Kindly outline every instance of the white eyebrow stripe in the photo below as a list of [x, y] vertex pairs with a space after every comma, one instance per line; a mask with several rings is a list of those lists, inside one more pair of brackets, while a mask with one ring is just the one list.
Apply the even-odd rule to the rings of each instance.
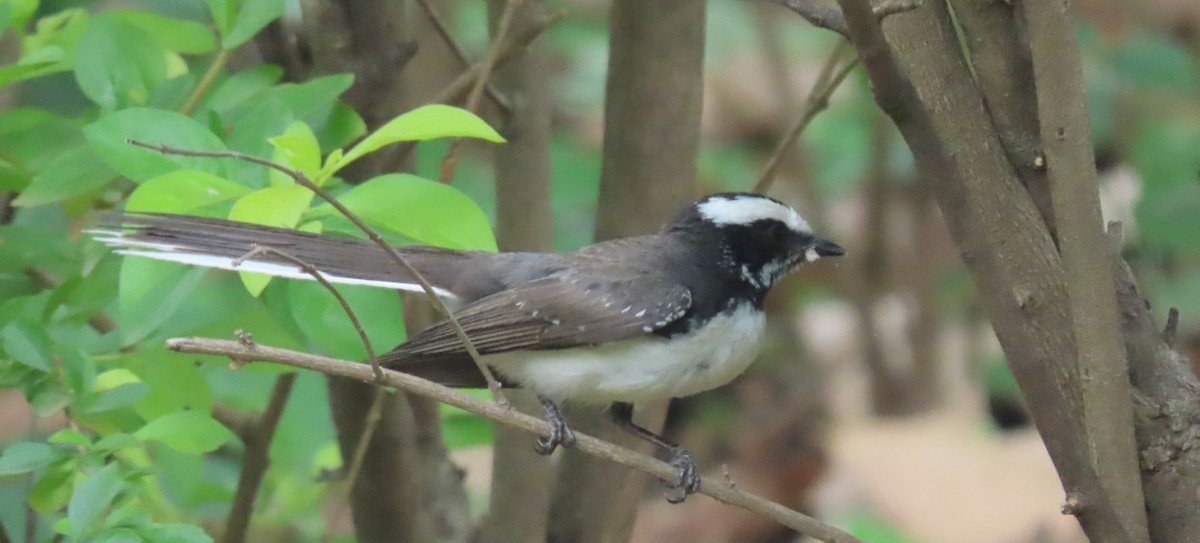
[[807, 222], [793, 209], [767, 198], [751, 197], [746, 196], [738, 197], [725, 197], [713, 197], [699, 204], [697, 209], [701, 216], [717, 225], [736, 224], [747, 225], [759, 220], [773, 219], [781, 221], [794, 231], [807, 233], [812, 232]]

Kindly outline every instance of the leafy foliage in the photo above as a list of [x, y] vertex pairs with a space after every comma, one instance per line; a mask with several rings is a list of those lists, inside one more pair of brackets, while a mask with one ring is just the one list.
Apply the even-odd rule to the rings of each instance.
[[[230, 53], [283, 13], [284, 0], [209, 0], [209, 21], [186, 20], [148, 11], [88, 12], [79, 8], [41, 14], [36, 2], [0, 1], [0, 22], [21, 38], [19, 60], [0, 67], [0, 87], [63, 73], [72, 76], [61, 81], [86, 102], [72, 107], [23, 108], [0, 113], [0, 190], [17, 192], [12, 220], [0, 225], [0, 388], [20, 390], [39, 416], [59, 414], [71, 423], [53, 434], [7, 445], [0, 454], [0, 481], [34, 480], [22, 503], [3, 503], [2, 511], [37, 510], [43, 526], [76, 541], [212, 541], [197, 525], [232, 499], [240, 439], [211, 415], [214, 403], [249, 411], [261, 410], [278, 367], [254, 365], [232, 376], [221, 360], [195, 361], [166, 353], [161, 340], [174, 335], [226, 335], [243, 328], [265, 343], [360, 360], [367, 354], [340, 305], [318, 283], [272, 281], [262, 276], [213, 272], [173, 264], [117, 257], [80, 234], [94, 210], [117, 206], [133, 211], [193, 214], [289, 228], [362, 236], [329, 206], [279, 172], [237, 160], [169, 155], [130, 144], [130, 140], [194, 151], [233, 151], [278, 161], [321, 184], [390, 240], [494, 251], [497, 246], [484, 211], [457, 189], [413, 175], [386, 175], [352, 186], [336, 176], [345, 166], [392, 143], [463, 137], [503, 142], [488, 124], [464, 110], [434, 104], [405, 113], [368, 135], [363, 120], [338, 98], [354, 83], [350, 75], [331, 75], [297, 83], [280, 83], [282, 70], [267, 64], [232, 73], [223, 64]], [[314, 376], [303, 377], [277, 434], [272, 456], [278, 458], [262, 489], [263, 510], [286, 509], [295, 517], [318, 518], [324, 494], [314, 475], [338, 462], [323, 388]], [[400, 299], [370, 288], [340, 288], [362, 321], [376, 351], [387, 350], [405, 339]], [[469, 421], [463, 430], [448, 429], [465, 444], [491, 438]]]

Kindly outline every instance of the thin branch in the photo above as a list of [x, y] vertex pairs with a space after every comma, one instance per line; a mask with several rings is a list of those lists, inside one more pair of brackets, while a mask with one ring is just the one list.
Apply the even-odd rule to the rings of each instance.
[[236, 435], [244, 442], [250, 439], [250, 434], [254, 431], [257, 420], [256, 416], [231, 407], [227, 405], [218, 403], [214, 403], [212, 407], [211, 415], [216, 421], [220, 423]]
[[[560, 10], [554, 13], [546, 15], [537, 20], [524, 31], [504, 41], [497, 51], [493, 66], [502, 64], [509, 59], [512, 55], [528, 46], [547, 29], [567, 15], [566, 10]], [[454, 104], [463, 99], [484, 69], [484, 61], [480, 61], [465, 70], [439, 93], [431, 102], [435, 103]]]
[[[492, 44], [487, 53], [481, 62], [481, 67], [474, 84], [467, 96], [464, 106], [468, 111], [476, 112], [482, 92], [487, 84], [507, 35], [515, 12], [523, 0], [507, 0], [504, 9], [493, 34]], [[443, 183], [451, 183], [458, 163], [458, 158], [463, 139], [459, 137], [451, 143], [446, 155], [441, 164], [439, 180]]]
[[269, 448], [298, 373], [292, 372], [277, 377], [268, 403], [262, 414], [257, 418], [250, 431], [242, 438], [245, 445], [245, 455], [236, 490], [222, 539], [223, 543], [239, 543], [246, 540], [246, 535], [253, 512], [256, 497], [266, 471], [270, 465]]
[[[845, 18], [840, 10], [820, 3], [816, 0], [764, 0], [768, 2], [783, 6], [798, 14], [815, 27], [829, 30], [848, 38], [850, 34]], [[890, 15], [914, 10], [921, 6], [921, 0], [884, 0], [873, 7], [873, 11], [877, 19], [881, 20]]]
[[181, 156], [216, 158], [230, 158], [258, 164], [278, 171], [292, 178], [296, 183], [309, 189], [329, 203], [380, 247], [411, 276], [417, 281], [432, 304], [441, 314], [445, 316], [465, 348], [484, 376], [496, 401], [502, 405], [507, 403], [501, 390], [501, 386], [487, 366], [482, 362], [481, 357], [474, 345], [454, 315], [434, 292], [431, 285], [420, 272], [416, 269], [375, 231], [333, 196], [313, 182], [302, 172], [272, 161], [233, 151], [221, 151], [215, 152], [186, 150], [164, 145], [155, 145], [129, 139], [130, 144], [163, 153]]
[[[418, 0], [417, 3], [431, 23], [434, 29], [454, 55], [461, 63], [464, 68], [468, 68], [473, 64], [464, 49], [453, 36], [439, 14], [429, 0]], [[506, 114], [511, 111], [511, 104], [508, 98], [504, 95], [488, 81], [484, 88], [489, 98]]]
[[237, 269], [244, 260], [261, 253], [271, 254], [277, 256], [294, 264], [302, 271], [311, 276], [333, 295], [354, 327], [366, 352], [368, 359], [377, 379], [382, 376], [376, 353], [358, 317], [342, 294], [312, 265], [283, 251], [255, 243], [251, 245], [251, 251], [233, 261], [233, 267]]
[[833, 92], [838, 88], [858, 62], [857, 58], [846, 64], [835, 72], [835, 68], [843, 52], [850, 43], [841, 39], [822, 68], [797, 121], [775, 148], [764, 169], [754, 187], [753, 192], [763, 194], [767, 192], [773, 182], [782, 157], [787, 150], [792, 147], [817, 113], [826, 108]]
[[191, 94], [186, 100], [180, 110], [183, 115], [190, 115], [194, 111], [226, 64], [230, 57], [232, 51], [228, 49], [221, 49], [214, 58]]
[[[1069, 330], [1074, 336], [1077, 352], [1074, 362], [1080, 377], [1076, 393], [1081, 402], [1085, 434], [1085, 455], [1098, 475], [1100, 491], [1106, 493], [1120, 528], [1126, 540], [1135, 543], [1150, 542], [1133, 416], [1133, 396], [1110, 263], [1112, 251], [1105, 238], [1098, 191], [1094, 151], [1081, 59], [1074, 32], [1065, 32], [1072, 22], [1060, 2], [1021, 2], [1032, 61], [1040, 131], [1049, 182], [1051, 210], [1057, 230], [1062, 268], [1069, 279], [1065, 284]], [[1104, 539], [1094, 529], [1087, 532], [1094, 539]]]
[[[373, 376], [370, 369], [359, 363], [254, 344], [247, 345], [237, 341], [206, 338], [172, 338], [165, 343], [170, 350], [178, 352], [224, 356], [239, 360], [254, 360], [278, 363], [362, 381], [370, 381]], [[704, 478], [699, 492], [725, 503], [762, 515], [805, 535], [831, 543], [862, 543], [857, 538], [813, 518], [761, 497], [744, 492], [723, 482], [720, 475]], [[549, 428], [546, 422], [505, 406], [498, 405], [411, 375], [385, 369], [381, 385], [401, 388], [408, 392], [436, 400], [513, 427], [540, 434], [548, 433]], [[670, 465], [649, 456], [578, 432], [576, 450], [667, 480], [675, 477], [676, 469]]]

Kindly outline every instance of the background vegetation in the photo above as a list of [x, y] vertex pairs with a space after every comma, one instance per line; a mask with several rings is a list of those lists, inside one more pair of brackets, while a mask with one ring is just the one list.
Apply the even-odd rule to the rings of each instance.
[[[1059, 464], [1060, 484], [1022, 401], [1022, 388], [1035, 410], [1048, 406], [1011, 350], [999, 350], [985, 315], [995, 318], [994, 283], [960, 263], [961, 221], [945, 204], [949, 176], [910, 151], [914, 132], [899, 133], [871, 96], [882, 84], [878, 64], [855, 68], [794, 144], [780, 144], [817, 92], [832, 89], [829, 67], [845, 67], [855, 56], [836, 33], [812, 26], [787, 7], [807, 2], [586, 1], [320, 2], [277, 0], [143, 2], [0, 0], [0, 389], [0, 541], [621, 541], [789, 541], [798, 536], [774, 523], [699, 497], [670, 509], [647, 478], [570, 451], [551, 463], [531, 453], [533, 436], [430, 401], [395, 393], [373, 408], [374, 387], [264, 363], [231, 370], [227, 359], [169, 354], [163, 340], [179, 336], [231, 337], [242, 329], [262, 344], [359, 360], [367, 353], [338, 305], [321, 286], [123, 259], [81, 234], [102, 210], [115, 208], [204, 214], [348, 235], [361, 235], [312, 194], [263, 167], [233, 160], [166, 156], [127, 144], [128, 138], [198, 150], [231, 150], [284, 162], [320, 181], [393, 242], [505, 250], [567, 250], [598, 239], [651, 231], [696, 194], [753, 188], [773, 163], [771, 194], [787, 201], [851, 252], [846, 260], [809, 267], [772, 294], [772, 342], [751, 373], [727, 388], [644, 411], [713, 469], [724, 462], [738, 486], [833, 522], [866, 541], [1078, 541], [1079, 524], [1057, 517], [1063, 488], [1095, 498]], [[1200, 346], [1200, 10], [1193, 1], [1074, 1], [1071, 8], [1105, 218], [1124, 222], [1121, 250], [1160, 320], [1170, 306], [1181, 310], [1166, 338], [1186, 355]], [[1022, 3], [927, 2], [918, 11], [888, 16], [889, 32], [915, 31], [953, 5], [956, 36], [973, 62], [970, 77], [936, 79], [937, 63], [901, 47], [922, 97], [951, 97], [962, 87], [988, 89], [989, 54], [1029, 32], [1019, 24], [998, 38], [977, 25], [991, 8], [1017, 14]], [[1167, 471], [1200, 486], [1186, 451], [1197, 451], [1194, 413], [1173, 419], [1170, 446], [1136, 435], [1153, 541], [1187, 540], [1155, 528], [1153, 478]], [[431, 318], [421, 301], [367, 289], [343, 288], [376, 349], [388, 349]], [[406, 119], [379, 132], [392, 145], [351, 163], [333, 158], [394, 118]], [[1005, 150], [1025, 182], [1042, 147], [1004, 138]], [[593, 412], [570, 413], [585, 431], [619, 441]], [[1093, 541], [1143, 541], [1133, 530], [1118, 537], [1080, 515]], [[353, 461], [365, 427], [375, 433], [362, 461]], [[846, 11], [852, 37], [863, 47], [862, 25]], [[1056, 461], [1077, 445], [1049, 440]], [[988, 103], [994, 112], [1036, 108], [1026, 104]], [[1022, 472], [1034, 472], [1039, 481], [1005, 486]]]

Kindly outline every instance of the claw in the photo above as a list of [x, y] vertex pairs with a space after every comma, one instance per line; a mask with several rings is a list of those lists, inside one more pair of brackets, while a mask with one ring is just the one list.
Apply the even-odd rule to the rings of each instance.
[[671, 465], [676, 468], [676, 476], [675, 481], [663, 483], [669, 488], [682, 490], [682, 494], [678, 496], [667, 495], [666, 499], [669, 503], [676, 504], [681, 503], [686, 500], [687, 496], [698, 491], [700, 487], [701, 479], [698, 469], [691, 457], [690, 452], [683, 448], [677, 446], [672, 451]]
[[545, 419], [550, 427], [547, 436], [539, 437], [534, 448], [537, 453], [544, 455], [552, 454], [559, 446], [566, 447], [574, 446], [576, 439], [575, 433], [567, 424], [566, 420], [558, 406], [546, 398], [539, 398], [544, 410]]

